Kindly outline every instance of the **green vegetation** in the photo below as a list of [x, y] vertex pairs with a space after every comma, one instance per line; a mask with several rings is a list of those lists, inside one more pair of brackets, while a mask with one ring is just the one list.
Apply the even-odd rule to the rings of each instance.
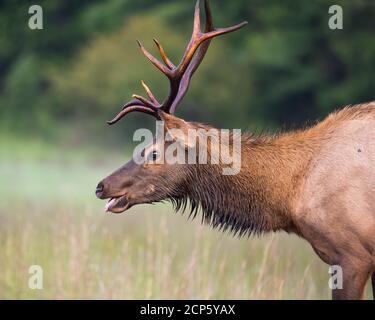
[[[1, 36], [0, 41], [0, 131], [13, 134], [30, 133], [54, 140], [90, 141], [93, 135], [97, 143], [119, 143], [122, 132], [128, 135], [135, 128], [153, 123], [146, 116], [132, 115], [116, 129], [108, 130], [105, 124], [135, 92], [143, 92], [139, 82], [142, 78], [151, 86], [158, 97], [164, 97], [168, 83], [140, 53], [134, 40], [141, 39], [146, 47], [153, 51], [152, 37], [158, 37], [175, 63], [179, 60], [190, 35], [192, 22], [193, 1], [158, 1], [154, 0], [132, 1], [115, 0], [105, 1], [55, 1], [40, 1], [44, 11], [44, 29], [39, 31], [31, 30], [27, 27], [27, 5], [22, 0], [0, 3]], [[214, 40], [205, 60], [197, 74], [178, 114], [190, 119], [208, 122], [224, 127], [259, 128], [276, 128], [282, 125], [300, 125], [309, 120], [324, 116], [333, 109], [345, 105], [373, 100], [375, 56], [373, 3], [369, 1], [338, 1], [344, 12], [344, 29], [335, 31], [328, 28], [330, 1], [320, 0], [308, 4], [298, 1], [256, 1], [235, 1], [211, 1], [216, 26], [226, 26], [247, 19], [250, 25], [240, 31]]]
[[[161, 99], [167, 92], [167, 81], [141, 54], [134, 40], [139, 39], [154, 55], [152, 37], [158, 38], [174, 62], [178, 62], [190, 36], [194, 1], [126, 0], [38, 1], [44, 11], [44, 29], [37, 31], [28, 29], [28, 2], [14, 0], [0, 2], [0, 298], [223, 298], [326, 299], [330, 297], [328, 286], [328, 269], [316, 256], [308, 244], [294, 236], [270, 235], [262, 238], [238, 239], [200, 225], [199, 220], [189, 223], [184, 216], [173, 214], [169, 205], [139, 206], [122, 215], [103, 213], [104, 202], [95, 199], [93, 191], [98, 181], [127, 160], [132, 153], [131, 140], [134, 129], [145, 126], [153, 128], [154, 120], [144, 115], [131, 115], [124, 121], [109, 129], [104, 122], [115, 115], [133, 93], [143, 93], [140, 80], [144, 80]], [[214, 40], [202, 65], [194, 77], [188, 93], [177, 113], [188, 120], [196, 120], [227, 128], [266, 129], [275, 130], [283, 126], [298, 126], [321, 117], [339, 106], [374, 100], [375, 81], [374, 3], [370, 1], [334, 1], [344, 9], [344, 30], [333, 31], [328, 28], [328, 7], [333, 3], [325, 0], [311, 1], [210, 0], [216, 26], [227, 26], [248, 19], [249, 25], [240, 31]], [[37, 263], [44, 268], [44, 290], [28, 289], [28, 267]]]
[[[196, 221], [187, 221], [187, 217], [172, 213], [170, 205], [140, 206], [120, 215], [103, 213], [104, 203], [95, 199], [93, 187], [100, 178], [113, 169], [113, 165], [105, 162], [89, 165], [77, 162], [75, 158], [61, 163], [54, 161], [28, 161], [4, 159], [0, 165], [0, 176], [8, 183], [0, 185], [2, 200], [0, 204], [0, 238], [1, 248], [0, 298], [10, 299], [27, 298], [61, 299], [88, 298], [171, 298], [201, 298], [256, 299], [265, 298], [300, 299], [329, 298], [327, 268], [314, 254], [308, 244], [294, 236], [272, 235], [261, 238], [239, 239], [201, 225], [198, 217]], [[44, 290], [29, 290], [28, 285], [28, 267], [35, 264], [42, 266], [44, 274]]]

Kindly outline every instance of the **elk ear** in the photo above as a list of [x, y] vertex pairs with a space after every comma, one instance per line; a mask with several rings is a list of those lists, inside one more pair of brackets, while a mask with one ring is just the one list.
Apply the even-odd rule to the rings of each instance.
[[175, 116], [162, 111], [158, 112], [160, 118], [164, 123], [165, 129], [171, 138], [172, 140], [180, 142], [183, 145], [188, 148], [191, 148], [195, 146], [195, 141], [190, 141], [189, 136], [189, 130], [194, 130], [194, 126], [188, 122], [187, 122], [182, 119]]

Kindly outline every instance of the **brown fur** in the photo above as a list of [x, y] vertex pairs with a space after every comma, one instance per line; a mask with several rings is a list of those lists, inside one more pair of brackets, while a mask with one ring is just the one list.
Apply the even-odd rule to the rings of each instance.
[[[236, 175], [223, 176], [221, 164], [177, 164], [173, 165], [148, 163], [137, 165], [131, 161], [101, 182], [100, 198], [123, 197], [123, 201], [112, 212], [121, 212], [136, 204], [170, 200], [178, 210], [184, 211], [189, 202], [194, 218], [201, 207], [203, 221], [213, 226], [241, 235], [259, 234], [265, 232], [282, 230], [295, 233], [307, 240], [322, 259], [330, 265], [339, 264], [343, 269], [343, 290], [333, 290], [333, 298], [361, 299], [367, 279], [375, 269], [375, 160], [375, 102], [345, 108], [328, 116], [325, 120], [309, 128], [270, 136], [255, 137], [243, 133], [241, 153], [242, 163], [240, 172]], [[167, 131], [177, 127], [185, 132], [190, 128], [202, 128], [208, 131], [212, 127], [198, 123], [190, 123], [171, 115], [160, 113]], [[145, 149], [146, 158], [157, 146], [155, 142]], [[212, 146], [208, 144], [209, 152]]]
[[[203, 206], [204, 220], [216, 226], [224, 225], [236, 232], [245, 233], [283, 230], [299, 233], [298, 228], [293, 221], [292, 212], [299, 195], [311, 161], [318, 152], [323, 144], [331, 138], [339, 127], [349, 120], [358, 120], [369, 117], [375, 118], [375, 103], [371, 103], [352, 107], [347, 107], [338, 112], [332, 114], [323, 121], [308, 129], [284, 133], [273, 136], [265, 136], [255, 137], [244, 134], [242, 138], [242, 166], [241, 171], [238, 175], [230, 176], [222, 176], [221, 169], [213, 165], [196, 165], [193, 169], [189, 168], [189, 174], [184, 187], [187, 198], [194, 202], [194, 210], [199, 203]], [[201, 124], [191, 123], [192, 127], [211, 129], [211, 127]]]
[[[345, 108], [332, 114], [323, 121], [310, 128], [272, 136], [254, 137], [242, 134], [241, 167], [237, 175], [222, 175], [223, 162], [216, 164], [179, 164], [157, 163], [164, 155], [164, 147], [173, 146], [171, 142], [161, 142], [156, 139], [136, 157], [144, 159], [141, 163], [133, 159], [98, 184], [96, 194], [100, 199], [111, 198], [105, 207], [108, 212], [120, 213], [135, 205], [169, 200], [173, 202], [177, 210], [184, 210], [190, 201], [193, 216], [202, 208], [202, 219], [213, 226], [228, 230], [240, 235], [282, 230], [295, 233], [307, 240], [322, 259], [330, 265], [337, 264], [343, 268], [343, 289], [332, 291], [335, 299], [357, 299], [362, 297], [366, 282], [375, 267], [375, 102]], [[246, 21], [230, 28], [214, 30], [208, 1], [205, 1], [206, 22], [205, 33], [200, 32], [200, 10], [198, 1], [195, 8], [193, 33], [186, 51], [179, 65], [175, 66], [169, 61], [163, 49], [157, 44], [166, 66], [153, 57], [139, 44], [143, 52], [170, 80], [170, 94], [160, 105], [146, 85], [143, 85], [150, 100], [137, 96], [123, 107], [119, 113], [109, 124], [115, 123], [131, 112], [138, 111], [150, 114], [164, 121], [167, 132], [176, 140], [172, 129], [181, 129], [185, 138], [189, 128], [204, 129], [202, 135], [208, 136], [211, 127], [197, 123], [189, 123], [172, 115], [187, 90], [191, 76], [202, 60], [213, 37], [236, 30], [244, 26]], [[179, 150], [186, 151], [194, 145], [182, 138]], [[210, 156], [215, 155], [219, 144], [206, 144]]]

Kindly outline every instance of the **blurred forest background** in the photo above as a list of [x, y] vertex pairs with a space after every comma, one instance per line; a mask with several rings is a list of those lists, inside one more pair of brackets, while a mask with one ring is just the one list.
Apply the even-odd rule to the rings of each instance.
[[[157, 55], [151, 38], [158, 38], [174, 62], [178, 62], [190, 37], [192, 26], [194, 1], [156, 0], [60, 1], [56, 0], [38, 1], [44, 12], [44, 30], [30, 30], [28, 26], [30, 1], [1, 1], [0, 11], [0, 127], [3, 134], [26, 136], [35, 135], [76, 144], [89, 140], [110, 145], [130, 140], [132, 131], [137, 127], [153, 124], [152, 120], [143, 115], [131, 115], [116, 128], [107, 129], [105, 121], [111, 119], [130, 98], [132, 93], [143, 93], [140, 80], [146, 81], [158, 97], [164, 97], [168, 88], [167, 79], [154, 68], [140, 52], [135, 40], [139, 39], [152, 52]], [[243, 0], [231, 1], [218, 0], [211, 3], [215, 26], [223, 27], [247, 20], [249, 25], [241, 30], [214, 40], [203, 63], [193, 79], [190, 89], [177, 115], [227, 128], [272, 128], [297, 126], [324, 116], [330, 111], [341, 106], [374, 100], [375, 82], [375, 4], [369, 0], [335, 1], [344, 8], [344, 30], [332, 30], [328, 28], [330, 0], [316, 0], [308, 3], [294, 0], [278, 1]]]
[[[173, 215], [170, 205], [138, 206], [121, 215], [103, 214], [104, 202], [95, 198], [94, 189], [98, 182], [130, 157], [133, 130], [140, 127], [154, 128], [154, 118], [140, 114], [132, 114], [112, 128], [106, 124], [135, 93], [144, 94], [139, 80], [144, 80], [161, 100], [168, 90], [168, 81], [141, 53], [135, 40], [139, 39], [157, 57], [152, 38], [157, 38], [175, 63], [179, 62], [192, 31], [194, 1], [166, 0], [69, 0], [27, 1], [7, 0], [0, 3], [0, 298], [58, 298], [129, 298], [316, 299], [329, 299], [328, 267], [320, 261], [307, 243], [293, 235], [269, 235], [261, 238], [239, 239], [201, 225], [199, 219], [192, 222], [180, 215]], [[341, 106], [375, 100], [375, 2], [371, 0], [300, 1], [296, 0], [210, 0], [215, 27], [225, 27], [247, 20], [250, 24], [241, 30], [213, 40], [205, 59], [194, 77], [177, 115], [189, 120], [197, 120], [225, 128], [240, 128], [252, 131], [299, 127], [319, 119]], [[344, 30], [332, 30], [328, 28], [329, 8], [333, 4], [342, 5], [344, 17]], [[29, 267], [35, 263], [43, 268], [44, 290], [30, 290], [28, 286]], [[34, 3], [43, 7], [43, 30], [30, 30], [28, 9]]]

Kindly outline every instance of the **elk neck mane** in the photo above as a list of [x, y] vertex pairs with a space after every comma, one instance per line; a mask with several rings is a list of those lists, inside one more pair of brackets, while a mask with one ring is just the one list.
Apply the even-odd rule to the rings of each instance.
[[[346, 121], [375, 115], [375, 103], [364, 106], [347, 107], [338, 112], [329, 115], [325, 120], [305, 129], [271, 135], [256, 136], [242, 133], [241, 138], [241, 170], [237, 175], [227, 176], [222, 174], [221, 165], [206, 164], [186, 165], [187, 177], [180, 189], [169, 198], [177, 211], [184, 211], [190, 206], [189, 217], [195, 218], [200, 210], [202, 221], [216, 228], [242, 236], [280, 230], [298, 233], [292, 220], [292, 211], [301, 188], [310, 163], [314, 156], [318, 153], [322, 143], [331, 137], [339, 126]], [[205, 127], [209, 130], [213, 128], [199, 123], [194, 123], [200, 128]]]

